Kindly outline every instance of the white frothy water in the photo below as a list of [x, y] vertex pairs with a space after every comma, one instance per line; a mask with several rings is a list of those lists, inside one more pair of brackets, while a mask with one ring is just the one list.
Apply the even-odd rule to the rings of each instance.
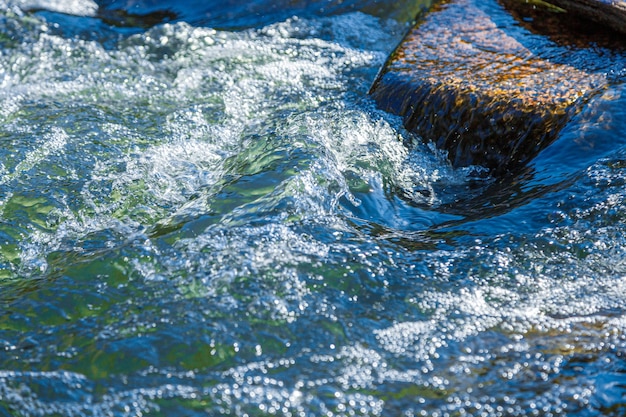
[[[80, 132], [64, 136], [63, 143], [72, 145], [54, 158], [49, 157], [60, 149], [54, 142], [31, 148], [15, 143], [15, 151], [24, 154], [13, 168], [5, 162], [2, 183], [12, 186], [19, 182], [18, 176], [42, 163], [61, 166], [69, 178], [80, 178], [57, 201], [52, 212], [63, 233], [71, 228], [86, 234], [113, 220], [151, 222], [196, 203], [189, 196], [210, 192], [225, 173], [223, 162], [263, 138], [257, 136], [271, 129], [304, 152], [312, 151], [309, 168], [290, 179], [288, 189], [307, 190], [296, 198], [298, 204], [304, 204], [303, 213], [316, 213], [320, 203], [323, 211], [334, 210], [340, 197], [346, 195], [353, 204], [359, 204], [349, 191], [345, 178], [346, 173], [379, 188], [381, 168], [387, 178], [410, 190], [418, 180], [426, 186], [439, 177], [441, 169], [450, 171], [444, 162], [425, 171], [423, 164], [413, 162], [392, 127], [386, 122], [350, 108], [341, 100], [352, 71], [373, 70], [382, 64], [388, 49], [377, 49], [391, 42], [373, 17], [349, 15], [314, 23], [295, 20], [269, 27], [259, 32], [225, 33], [180, 24], [164, 25], [121, 41], [118, 49], [110, 51], [95, 42], [61, 38], [48, 34], [44, 24], [36, 41], [28, 40], [5, 55], [11, 69], [5, 76], [4, 102], [6, 131], [22, 132], [21, 112], [34, 110], [27, 103], [67, 103], [69, 110], [59, 109], [56, 117]], [[55, 128], [46, 123], [29, 128], [23, 135], [36, 135]], [[327, 182], [336, 182], [338, 188], [325, 204]], [[333, 42], [309, 37], [320, 32], [337, 39]], [[75, 199], [78, 192], [81, 197], [78, 208], [69, 207], [68, 199]], [[364, 46], [359, 40], [362, 31], [369, 33]], [[68, 227], [67, 221], [80, 221], [79, 225]], [[61, 242], [64, 238], [52, 237], [48, 241]], [[318, 186], [319, 175], [328, 178]], [[76, 158], [72, 153], [85, 155], [85, 159]]]
[[98, 9], [97, 3], [91, 0], [66, 0], [62, 1], [48, 0], [8, 0], [5, 2], [1, 2], [3, 10], [10, 9], [17, 12], [36, 10], [44, 10], [78, 16], [94, 16]]

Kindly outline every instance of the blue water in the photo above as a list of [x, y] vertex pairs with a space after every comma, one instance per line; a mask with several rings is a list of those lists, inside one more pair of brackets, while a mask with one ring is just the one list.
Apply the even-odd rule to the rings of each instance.
[[[191, 3], [183, 9], [174, 2], [63, 2], [2, 2], [0, 6], [0, 416], [355, 416], [621, 416], [626, 414], [626, 90], [620, 73], [522, 173], [502, 179], [476, 179], [476, 167], [453, 169], [441, 152], [403, 129], [399, 118], [380, 111], [366, 94], [381, 65], [403, 36], [416, 5], [375, 2], [314, 2], [303, 8], [294, 3]], [[272, 9], [256, 16], [248, 9]]]

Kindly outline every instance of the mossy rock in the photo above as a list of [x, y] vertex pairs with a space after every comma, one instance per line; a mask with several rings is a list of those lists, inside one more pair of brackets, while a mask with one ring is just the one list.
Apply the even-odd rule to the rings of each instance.
[[[589, 98], [608, 86], [607, 73], [624, 63], [624, 54], [607, 54], [590, 42], [591, 47], [587, 48], [556, 42], [548, 36], [538, 35], [513, 16], [502, 4], [493, 0], [455, 0], [438, 4], [412, 28], [382, 69], [370, 92], [381, 108], [402, 116], [406, 127], [445, 150], [454, 166], [481, 165], [491, 169], [495, 175], [503, 174], [526, 164], [542, 149], [554, 140], [573, 114], [579, 111]], [[558, 13], [552, 8], [546, 7], [545, 14]], [[522, 3], [509, 0], [507, 4]], [[517, 16], [525, 11], [516, 10]], [[571, 36], [579, 40], [578, 33]]]

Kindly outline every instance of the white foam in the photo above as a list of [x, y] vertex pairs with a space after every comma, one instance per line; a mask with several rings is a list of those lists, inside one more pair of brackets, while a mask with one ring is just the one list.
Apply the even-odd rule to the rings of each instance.
[[98, 9], [97, 3], [91, 0], [65, 0], [61, 1], [51, 0], [9, 0], [8, 2], [9, 6], [16, 6], [24, 10], [43, 10], [79, 16], [95, 16]]

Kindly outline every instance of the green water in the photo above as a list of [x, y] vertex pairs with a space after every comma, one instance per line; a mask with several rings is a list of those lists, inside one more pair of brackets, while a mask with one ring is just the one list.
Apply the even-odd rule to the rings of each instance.
[[0, 14], [0, 401], [1, 416], [323, 416], [620, 416], [626, 413], [626, 319], [625, 90], [619, 74], [598, 105], [571, 122], [556, 143], [539, 156], [529, 172], [502, 184], [491, 178], [476, 179], [475, 168], [452, 169], [443, 155], [402, 129], [400, 120], [378, 110], [366, 93], [377, 72], [407, 27], [396, 21], [357, 12], [288, 20], [234, 32], [174, 22], [135, 32], [101, 26], [86, 34], [94, 19], [41, 13], [20, 15], [7, 5]]

